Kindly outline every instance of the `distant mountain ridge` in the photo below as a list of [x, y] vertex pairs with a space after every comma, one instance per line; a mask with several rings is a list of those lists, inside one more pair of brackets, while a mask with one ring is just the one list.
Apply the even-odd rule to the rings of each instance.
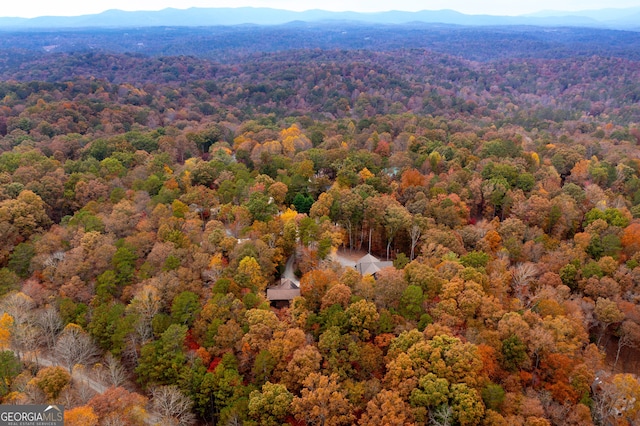
[[573, 26], [640, 30], [640, 8], [594, 10], [575, 12], [549, 11], [520, 16], [468, 15], [451, 10], [423, 11], [416, 12], [394, 11], [370, 13], [350, 12], [333, 12], [321, 10], [311, 10], [299, 12], [277, 9], [245, 7], [241, 8], [200, 8], [178, 9], [169, 8], [158, 11], [133, 11], [109, 10], [99, 14], [61, 17], [48, 16], [33, 18], [0, 18], [0, 29], [14, 30], [19, 29], [146, 27], [163, 26], [183, 26], [190, 27], [251, 24], [260, 25], [277, 25], [295, 21], [307, 22], [344, 21], [384, 24], [402, 24], [412, 22], [437, 23], [458, 25], [477, 26], [528, 25], [541, 26]]

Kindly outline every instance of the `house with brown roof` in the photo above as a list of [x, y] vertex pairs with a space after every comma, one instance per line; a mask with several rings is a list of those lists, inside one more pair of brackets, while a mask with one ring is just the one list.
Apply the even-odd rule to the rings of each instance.
[[267, 289], [267, 298], [271, 304], [273, 306], [277, 308], [287, 307], [294, 298], [300, 296], [300, 287], [294, 282], [287, 278], [282, 278], [279, 285], [271, 287]]

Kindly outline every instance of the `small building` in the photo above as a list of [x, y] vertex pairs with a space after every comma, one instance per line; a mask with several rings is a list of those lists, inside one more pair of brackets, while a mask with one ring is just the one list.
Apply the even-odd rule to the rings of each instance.
[[372, 255], [368, 254], [358, 260], [355, 265], [355, 269], [363, 276], [371, 275], [375, 276], [381, 269], [386, 267], [393, 266], [393, 261], [381, 261]]
[[273, 307], [277, 308], [288, 307], [291, 301], [296, 297], [300, 296], [300, 289], [298, 285], [291, 280], [283, 277], [279, 285], [267, 289], [267, 298]]

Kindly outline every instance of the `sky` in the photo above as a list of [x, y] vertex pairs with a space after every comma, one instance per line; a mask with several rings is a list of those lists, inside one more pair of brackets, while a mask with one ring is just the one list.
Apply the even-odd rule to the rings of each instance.
[[515, 15], [537, 12], [543, 10], [552, 10], [569, 11], [610, 8], [640, 7], [640, 0], [566, 0], [541, 0], [525, 2], [510, 0], [396, 0], [392, 2], [386, 0], [213, 0], [62, 0], [58, 1], [46, 0], [4, 0], [0, 10], [0, 16], [30, 18], [40, 16], [73, 16], [98, 13], [111, 9], [117, 9], [130, 11], [139, 10], [159, 10], [169, 7], [184, 9], [191, 7], [267, 7], [300, 11], [312, 9], [320, 9], [334, 11], [372, 12], [394, 10], [410, 11], [451, 9], [469, 14]]

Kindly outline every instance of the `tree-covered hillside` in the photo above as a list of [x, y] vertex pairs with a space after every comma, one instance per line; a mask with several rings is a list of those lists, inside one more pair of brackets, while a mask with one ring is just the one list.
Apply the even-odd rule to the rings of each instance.
[[[262, 425], [539, 425], [632, 424], [639, 417], [640, 279], [640, 62], [624, 44], [608, 54], [601, 50], [606, 40], [583, 39], [574, 54], [563, 39], [523, 28], [521, 39], [546, 38], [565, 48], [527, 51], [528, 44], [494, 45], [505, 34], [484, 31], [476, 58], [467, 38], [457, 56], [454, 38], [432, 46], [414, 44], [410, 27], [401, 46], [386, 42], [322, 47], [300, 45], [262, 50], [248, 43], [246, 50], [202, 53], [155, 50], [147, 54], [100, 49], [43, 53], [30, 49], [0, 51], [0, 346], [2, 403], [64, 403], [67, 425], [159, 424]], [[265, 293], [284, 278], [299, 285], [300, 295], [287, 303], [270, 303]], [[351, 264], [368, 252], [384, 262], [363, 275]], [[195, 36], [184, 49], [198, 49], [205, 42]]]

